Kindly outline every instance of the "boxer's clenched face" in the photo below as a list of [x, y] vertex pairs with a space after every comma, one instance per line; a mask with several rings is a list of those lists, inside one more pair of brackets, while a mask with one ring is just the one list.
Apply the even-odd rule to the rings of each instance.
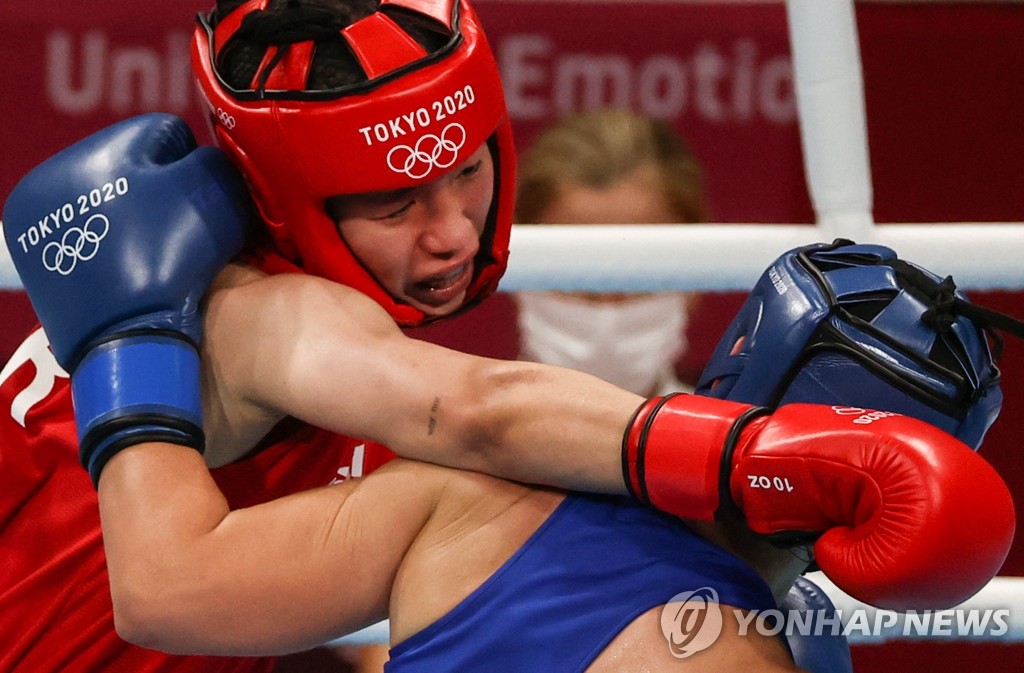
[[433, 317], [448, 315], [462, 306], [474, 274], [474, 259], [477, 255], [494, 194], [494, 166], [491, 154], [485, 142], [465, 161], [438, 179], [410, 189], [333, 197], [328, 202], [328, 211], [336, 223], [340, 234], [355, 256], [395, 300], [407, 303]]

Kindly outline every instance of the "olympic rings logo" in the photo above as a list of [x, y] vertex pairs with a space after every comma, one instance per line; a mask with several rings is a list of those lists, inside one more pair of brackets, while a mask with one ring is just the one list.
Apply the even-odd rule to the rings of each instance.
[[66, 230], [60, 242], [52, 241], [45, 246], [42, 251], [42, 259], [44, 267], [50, 271], [54, 271], [64, 276], [71, 274], [74, 270], [79, 260], [87, 261], [95, 256], [99, 249], [99, 244], [105, 237], [109, 231], [109, 220], [104, 214], [95, 214], [89, 218], [81, 228], [75, 227]]
[[230, 130], [235, 128], [236, 124], [235, 118], [223, 109], [219, 107], [216, 110], [216, 114], [221, 124]]
[[423, 135], [413, 147], [402, 145], [395, 146], [388, 152], [387, 159], [388, 166], [397, 173], [403, 173], [413, 179], [423, 179], [435, 168], [442, 169], [452, 166], [458, 158], [458, 150], [462, 148], [466, 140], [466, 130], [461, 124], [451, 123], [442, 130], [440, 137], [430, 134]]

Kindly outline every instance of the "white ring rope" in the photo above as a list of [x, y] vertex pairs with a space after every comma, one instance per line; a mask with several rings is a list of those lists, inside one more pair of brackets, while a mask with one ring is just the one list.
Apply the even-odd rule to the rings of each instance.
[[[972, 597], [952, 610], [909, 613], [905, 614], [891, 613], [886, 614], [851, 597], [837, 587], [819, 571], [807, 576], [828, 594], [847, 628], [845, 632], [850, 644], [877, 644], [896, 639], [959, 641], [966, 640], [972, 642], [987, 641], [1005, 644], [1024, 642], [1024, 577], [996, 577]], [[981, 629], [982, 621], [988, 625]]]
[[859, 239], [872, 223], [872, 197], [860, 56], [853, 4], [853, 0], [788, 0], [787, 5], [787, 22], [794, 68], [794, 80], [807, 184], [819, 225], [829, 229], [842, 229], [848, 238]]
[[4, 237], [4, 229], [0, 221], [0, 290], [16, 290], [21, 288], [21, 283], [10, 256]]
[[[807, 576], [824, 591], [834, 603], [838, 622], [817, 622], [824, 633], [839, 632], [846, 636], [851, 645], [878, 645], [895, 640], [915, 640], [987, 642], [1007, 644], [1024, 642], [1024, 578], [1012, 577], [997, 577], [973, 597], [951, 610], [902, 613], [880, 610], [858, 601], [839, 589], [819, 571]], [[331, 641], [329, 645], [387, 644], [389, 637], [389, 622], [385, 620], [339, 639]], [[791, 626], [795, 631], [801, 627]]]
[[[959, 287], [978, 290], [1017, 290], [1024, 287], [1024, 268], [1020, 256], [1024, 248], [1024, 223], [929, 224], [879, 225], [857, 233], [810, 225], [741, 224], [589, 226], [518, 225], [513, 227], [509, 268], [500, 285], [503, 291], [537, 290], [624, 291], [676, 290], [747, 291], [770, 263], [783, 252], [799, 246], [845, 236], [859, 243], [879, 243], [895, 249], [902, 257], [942, 274], [952, 276]], [[20, 290], [21, 284], [4, 246], [0, 251], [0, 290]]]
[[959, 287], [978, 289], [1020, 289], [1024, 284], [1020, 253], [1024, 248], [1024, 224], [979, 223], [975, 224], [881, 225], [851, 234], [822, 226], [713, 224], [709, 225], [548, 226], [520, 225], [513, 228], [509, 269], [500, 287], [507, 291], [554, 289], [565, 290], [606, 291], [695, 290], [747, 291], [773, 260], [787, 250], [814, 242], [828, 242], [843, 234], [859, 243], [879, 243], [893, 248], [904, 258], [954, 278]]

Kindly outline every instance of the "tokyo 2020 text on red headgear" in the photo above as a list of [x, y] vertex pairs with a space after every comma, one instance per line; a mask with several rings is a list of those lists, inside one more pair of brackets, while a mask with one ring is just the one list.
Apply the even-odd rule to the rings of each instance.
[[[432, 180], [465, 161], [484, 142], [490, 143], [496, 166], [495, 194], [465, 305], [473, 304], [493, 292], [506, 267], [514, 197], [515, 155], [510, 125], [498, 69], [474, 11], [465, 0], [381, 0], [378, 10], [339, 31], [367, 75], [367, 81], [330, 90], [308, 91], [306, 85], [316, 45], [313, 40], [268, 48], [249, 90], [232, 89], [218, 70], [218, 57], [248, 15], [265, 10], [270, 0], [249, 0], [214, 24], [201, 15], [192, 44], [193, 69], [209, 105], [215, 142], [233, 158], [248, 180], [253, 197], [278, 251], [306, 272], [351, 286], [379, 302], [401, 325], [419, 325], [427, 319], [423, 312], [392, 297], [352, 254], [324, 207], [327, 198], [338, 195], [410, 188]], [[416, 14], [450, 36], [446, 45], [431, 55], [381, 9], [389, 7]]]

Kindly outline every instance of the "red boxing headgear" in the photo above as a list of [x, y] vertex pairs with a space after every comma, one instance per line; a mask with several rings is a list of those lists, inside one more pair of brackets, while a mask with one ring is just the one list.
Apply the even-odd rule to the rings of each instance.
[[232, 89], [218, 71], [218, 56], [247, 15], [265, 9], [270, 0], [250, 0], [225, 16], [214, 27], [202, 16], [192, 42], [193, 67], [210, 109], [215, 140], [240, 166], [278, 251], [305, 271], [352, 287], [375, 299], [403, 326], [417, 325], [427, 320], [423, 312], [392, 297], [353, 255], [326, 211], [325, 202], [331, 196], [415, 187], [435, 179], [468, 159], [482, 143], [489, 141], [496, 167], [495, 193], [464, 307], [492, 294], [506, 268], [515, 188], [515, 152], [499, 71], [476, 16], [466, 0], [382, 0], [378, 9], [389, 6], [414, 13], [451, 36], [447, 44], [431, 55], [381, 10], [344, 27], [340, 34], [367, 74], [368, 81], [331, 90], [307, 91], [306, 84], [315, 48], [313, 41], [268, 48], [250, 90]]

